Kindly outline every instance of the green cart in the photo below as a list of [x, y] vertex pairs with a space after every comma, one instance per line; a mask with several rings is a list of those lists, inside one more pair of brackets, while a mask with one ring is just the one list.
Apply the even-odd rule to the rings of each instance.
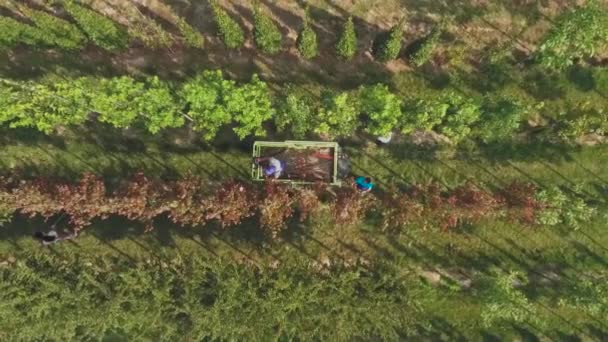
[[339, 145], [335, 142], [293, 141], [276, 142], [264, 141], [256, 141], [253, 146], [252, 180], [264, 181], [264, 163], [259, 161], [271, 158], [279, 160], [283, 166], [283, 171], [277, 181], [295, 184], [304, 184], [325, 183], [333, 185], [341, 185], [340, 179], [344, 177], [348, 174], [348, 161], [342, 153]]

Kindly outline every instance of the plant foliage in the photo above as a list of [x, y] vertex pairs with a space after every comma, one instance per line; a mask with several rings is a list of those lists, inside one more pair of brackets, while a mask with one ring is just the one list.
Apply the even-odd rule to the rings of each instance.
[[129, 43], [128, 36], [125, 30], [120, 26], [110, 19], [92, 10], [78, 4], [72, 0], [67, 0], [63, 5], [67, 12], [75, 19], [79, 26], [87, 36], [89, 40], [98, 46], [108, 51], [122, 49], [126, 48]]
[[271, 54], [276, 54], [281, 50], [282, 42], [282, 35], [279, 29], [270, 16], [261, 9], [259, 3], [256, 3], [254, 11], [254, 33], [256, 46], [266, 53]]
[[0, 36], [0, 49], [5, 49], [12, 48], [20, 44], [24, 44], [34, 46], [39, 44], [53, 46], [54, 42], [49, 36], [45, 35], [35, 27], [19, 22], [11, 18], [0, 16], [0, 32], [3, 32]]
[[44, 35], [46, 37], [39, 40], [41, 41], [48, 42], [57, 47], [68, 50], [82, 49], [87, 42], [87, 38], [77, 27], [66, 21], [43, 11], [32, 9], [26, 6], [19, 6], [19, 8], [35, 25], [37, 29], [36, 34], [40, 36]]
[[354, 25], [352, 17], [349, 17], [345, 23], [342, 30], [339, 40], [336, 46], [336, 50], [339, 57], [347, 61], [352, 59], [356, 53], [357, 49], [357, 41], [358, 39], [356, 34]]
[[432, 31], [423, 41], [420, 47], [411, 55], [410, 60], [414, 66], [420, 67], [431, 59], [433, 55], [435, 49], [439, 42], [443, 30], [439, 27], [435, 27]]
[[378, 59], [381, 61], [386, 62], [397, 58], [402, 47], [403, 26], [403, 22], [401, 21], [391, 29], [386, 40], [382, 45], [378, 53]]
[[215, 71], [206, 71], [185, 83], [182, 87], [180, 95], [188, 105], [188, 115], [195, 121], [194, 130], [203, 131], [205, 140], [210, 140], [214, 138], [218, 130], [224, 125], [231, 123], [232, 117], [226, 106], [226, 97], [236, 89], [235, 83], [229, 80], [225, 80], [220, 70]]
[[556, 24], [546, 36], [540, 46], [537, 58], [542, 65], [552, 69], [564, 69], [573, 64], [576, 59], [595, 56], [596, 52], [601, 46], [605, 46], [608, 41], [608, 10], [597, 1], [591, 0], [584, 5], [564, 14], [558, 18]]
[[367, 129], [370, 133], [377, 136], [385, 136], [397, 128], [402, 117], [401, 108], [401, 102], [395, 94], [391, 93], [386, 85], [378, 84], [370, 87], [361, 87], [360, 92], [361, 109], [369, 118], [370, 122]]
[[310, 12], [307, 6], [304, 18], [304, 25], [298, 36], [297, 43], [298, 50], [304, 58], [309, 59], [316, 57], [318, 54], [318, 46], [317, 35], [313, 28], [310, 25]]
[[242, 47], [245, 41], [245, 37], [244, 33], [242, 29], [236, 21], [230, 17], [227, 13], [216, 1], [212, 1], [211, 4], [213, 12], [214, 21], [218, 27], [219, 34], [224, 42], [228, 48], [236, 49]]
[[200, 32], [196, 30], [196, 29], [186, 22], [186, 20], [180, 17], [176, 17], [176, 24], [179, 30], [184, 38], [184, 41], [186, 45], [192, 48], [202, 49], [204, 46], [204, 38]]
[[287, 130], [293, 138], [303, 139], [314, 129], [315, 99], [313, 98], [304, 91], [292, 87], [287, 93], [280, 104], [275, 119], [277, 126], [280, 130]]
[[353, 97], [344, 91], [343, 93], [327, 93], [323, 95], [322, 103], [317, 116], [317, 124], [315, 130], [316, 133], [332, 136], [346, 136], [355, 131], [359, 124], [359, 112], [358, 105]]

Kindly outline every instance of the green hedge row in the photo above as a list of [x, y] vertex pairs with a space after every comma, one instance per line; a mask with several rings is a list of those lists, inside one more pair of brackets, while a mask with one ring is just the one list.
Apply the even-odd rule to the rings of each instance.
[[[335, 91], [323, 89], [312, 92], [289, 86], [276, 93], [271, 92], [268, 85], [255, 76], [250, 82], [239, 84], [224, 77], [221, 71], [206, 71], [182, 83], [166, 82], [155, 77], [139, 80], [127, 76], [111, 78], [85, 77], [71, 79], [50, 77], [37, 83], [5, 80], [0, 81], [0, 123], [12, 127], [32, 127], [49, 134], [59, 126], [81, 125], [95, 113], [97, 120], [119, 127], [142, 126], [154, 134], [165, 128], [182, 126], [188, 121], [207, 140], [213, 139], [220, 128], [231, 125], [240, 139], [250, 135], [263, 136], [267, 134], [264, 122], [272, 121], [283, 132], [296, 138], [321, 136], [326, 138], [347, 137], [361, 129], [380, 137], [392, 132], [436, 131], [455, 143], [467, 138], [478, 139], [486, 142], [511, 139], [529, 117], [539, 114], [543, 108], [552, 108], [548, 102], [542, 105], [513, 93], [499, 91], [480, 95], [466, 95], [450, 90], [411, 93], [406, 96], [398, 95], [382, 84], [361, 87], [353, 91]], [[607, 131], [605, 113], [599, 107], [582, 104], [576, 115], [566, 116], [560, 124], [551, 126], [554, 136], [574, 137], [591, 132], [603, 134]]]

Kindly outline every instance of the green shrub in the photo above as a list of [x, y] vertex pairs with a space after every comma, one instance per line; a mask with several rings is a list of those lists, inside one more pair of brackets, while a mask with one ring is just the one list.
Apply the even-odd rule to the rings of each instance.
[[559, 17], [554, 27], [544, 38], [538, 51], [537, 58], [541, 65], [554, 69], [564, 69], [574, 63], [574, 59], [593, 56], [600, 46], [608, 41], [608, 13], [607, 9], [602, 7], [597, 1], [591, 0], [581, 7], [575, 9]]
[[79, 80], [68, 80], [56, 79], [48, 84], [20, 85], [14, 88], [3, 86], [0, 93], [4, 98], [0, 112], [0, 122], [9, 124], [11, 128], [22, 127], [32, 127], [47, 134], [51, 133], [60, 126], [77, 125], [82, 125], [86, 120], [88, 113], [90, 95], [88, 91], [78, 86]]
[[124, 29], [110, 19], [92, 10], [77, 4], [71, 0], [64, 3], [65, 8], [71, 16], [75, 19], [79, 26], [85, 33], [91, 42], [106, 50], [114, 50], [126, 48], [129, 42], [127, 33]]
[[539, 224], [551, 226], [563, 224], [574, 229], [580, 228], [580, 224], [590, 221], [595, 213], [595, 209], [588, 206], [586, 202], [580, 197], [580, 189], [574, 189], [575, 193], [569, 196], [556, 186], [553, 186], [539, 192], [536, 196], [536, 200], [542, 205], [542, 208], [537, 216], [537, 221]]
[[442, 31], [440, 28], [435, 28], [424, 40], [421, 46], [413, 54], [410, 58], [410, 60], [415, 66], [419, 67], [426, 63], [426, 62], [430, 60], [437, 45], [439, 41]]
[[270, 90], [267, 84], [259, 79], [258, 75], [254, 75], [251, 81], [238, 87], [226, 95], [226, 108], [231, 113], [234, 122], [238, 124], [234, 129], [235, 133], [242, 139], [249, 135], [256, 135], [260, 136], [265, 135], [266, 132], [263, 126], [264, 122], [274, 117], [275, 111]]
[[38, 44], [51, 45], [55, 42], [48, 40], [48, 36], [45, 35], [38, 31], [38, 29], [34, 27], [17, 21], [11, 18], [0, 16], [0, 49], [12, 48], [21, 43], [34, 46]]
[[87, 41], [86, 37], [77, 27], [62, 19], [42, 11], [32, 9], [25, 6], [19, 6], [20, 10], [31, 20], [40, 31], [36, 31], [40, 36], [36, 37], [38, 40], [48, 42], [58, 47], [69, 50], [80, 49], [84, 47]]
[[146, 78], [146, 90], [138, 96], [136, 103], [137, 112], [140, 116], [147, 130], [151, 133], [156, 134], [162, 129], [179, 127], [184, 124], [184, 119], [180, 112], [181, 107], [174, 94], [169, 83], [160, 80], [157, 76]]
[[289, 126], [289, 131], [294, 138], [301, 139], [305, 138], [309, 132], [313, 131], [314, 123], [314, 99], [304, 92], [293, 88], [288, 90], [287, 94], [280, 103], [279, 110], [275, 119], [277, 126], [280, 130], [285, 130]]
[[449, 105], [447, 114], [438, 129], [439, 133], [443, 134], [448, 137], [451, 141], [456, 143], [469, 136], [471, 131], [471, 126], [479, 120], [481, 115], [481, 109], [479, 104], [473, 99], [465, 99], [464, 97], [451, 93], [444, 97], [445, 103]]
[[134, 19], [129, 26], [128, 31], [129, 35], [138, 39], [147, 47], [153, 49], [169, 48], [173, 43], [173, 37], [151, 18], [140, 16]]
[[259, 8], [257, 4], [254, 11], [254, 33], [256, 46], [266, 53], [271, 54], [276, 54], [281, 50], [282, 40], [282, 34], [277, 26], [270, 17]]
[[362, 87], [359, 92], [361, 101], [361, 109], [369, 118], [370, 121], [366, 128], [371, 134], [379, 136], [385, 136], [397, 128], [399, 123], [402, 118], [401, 107], [401, 102], [395, 94], [391, 93], [386, 85], [377, 84], [369, 87]]
[[336, 46], [338, 56], [345, 60], [351, 60], [356, 53], [357, 49], [357, 38], [353, 21], [350, 16], [343, 27], [342, 33]]
[[0, 204], [0, 227], [2, 227], [7, 224], [11, 222], [14, 212], [14, 211], [3, 203], [1, 201]]
[[481, 316], [481, 320], [484, 327], [489, 328], [506, 324], [525, 323], [539, 324], [538, 313], [535, 306], [530, 301], [524, 292], [516, 288], [514, 284], [518, 282], [524, 284], [528, 284], [528, 279], [524, 274], [516, 272], [487, 276], [483, 277], [480, 282], [483, 290], [482, 297], [485, 303], [482, 308]]
[[430, 131], [441, 123], [444, 117], [445, 117], [450, 106], [447, 104], [437, 99], [413, 99], [405, 102], [404, 109], [403, 121], [401, 124], [401, 131], [406, 134], [414, 132], [415, 130]]
[[222, 126], [232, 122], [232, 114], [227, 110], [225, 100], [228, 95], [233, 92], [236, 87], [234, 81], [225, 80], [221, 71], [205, 71], [187, 82], [183, 85], [179, 96], [185, 101], [188, 106], [188, 110], [187, 115], [194, 120], [194, 129], [197, 131], [202, 131], [205, 140], [212, 140]]
[[217, 24], [219, 33], [222, 39], [228, 48], [239, 48], [243, 46], [245, 40], [244, 33], [238, 23], [229, 16], [226, 12], [216, 1], [212, 1], [211, 4], [215, 23]]
[[475, 129], [475, 135], [484, 142], [489, 142], [504, 141], [512, 138], [513, 134], [518, 131], [522, 121], [528, 110], [518, 102], [519, 101], [503, 98], [497, 100], [487, 99], [482, 107], [482, 114], [479, 122]]
[[162, 81], [156, 77], [150, 77], [144, 83], [127, 76], [108, 79], [93, 79], [89, 81], [92, 85], [91, 106], [99, 115], [98, 119], [115, 127], [124, 128], [140, 122], [149, 132], [154, 134], [165, 128], [178, 127], [184, 125], [184, 119], [179, 113], [181, 106], [174, 96], [171, 88], [168, 83]]
[[578, 103], [567, 104], [563, 107], [563, 111], [559, 120], [561, 124], [558, 133], [563, 139], [575, 139], [584, 135], [591, 134], [608, 135], [608, 112], [601, 104], [596, 106], [596, 104], [586, 101]]
[[182, 18], [178, 17], [176, 22], [177, 26], [181, 33], [184, 38], [184, 41], [186, 45], [192, 48], [196, 48], [201, 49], [204, 47], [204, 38], [201, 33], [196, 30], [195, 28], [190, 25]]
[[309, 59], [316, 57], [318, 54], [318, 45], [316, 32], [310, 26], [309, 22], [310, 18], [309, 9], [307, 8], [304, 19], [304, 26], [300, 32], [297, 41], [297, 46], [300, 53], [304, 58]]
[[382, 45], [378, 53], [378, 59], [384, 62], [396, 59], [397, 58], [402, 47], [403, 23], [401, 22], [394, 26], [390, 31], [387, 39]]
[[333, 137], [340, 136], [350, 136], [355, 132], [359, 124], [359, 114], [358, 105], [355, 99], [347, 92], [337, 93], [338, 94], [327, 93], [323, 95], [322, 101], [322, 105], [317, 116], [317, 120], [316, 127], [314, 131], [318, 134], [328, 135]]
[[139, 115], [137, 107], [137, 102], [140, 96], [145, 90], [145, 83], [139, 82], [128, 76], [122, 76], [120, 77], [95, 79], [90, 82], [95, 82], [91, 103], [92, 109], [98, 114], [98, 120], [109, 124], [118, 128], [126, 128], [133, 124]]

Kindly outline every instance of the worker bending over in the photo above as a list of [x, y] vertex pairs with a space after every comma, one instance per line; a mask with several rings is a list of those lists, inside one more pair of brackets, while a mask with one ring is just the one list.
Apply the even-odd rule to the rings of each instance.
[[360, 176], [355, 178], [355, 183], [358, 190], [364, 193], [367, 192], [371, 191], [373, 187], [372, 179], [369, 177]]
[[273, 157], [260, 157], [255, 159], [255, 164], [262, 166], [264, 174], [266, 177], [278, 179], [283, 172], [284, 168], [284, 164], [279, 160]]

